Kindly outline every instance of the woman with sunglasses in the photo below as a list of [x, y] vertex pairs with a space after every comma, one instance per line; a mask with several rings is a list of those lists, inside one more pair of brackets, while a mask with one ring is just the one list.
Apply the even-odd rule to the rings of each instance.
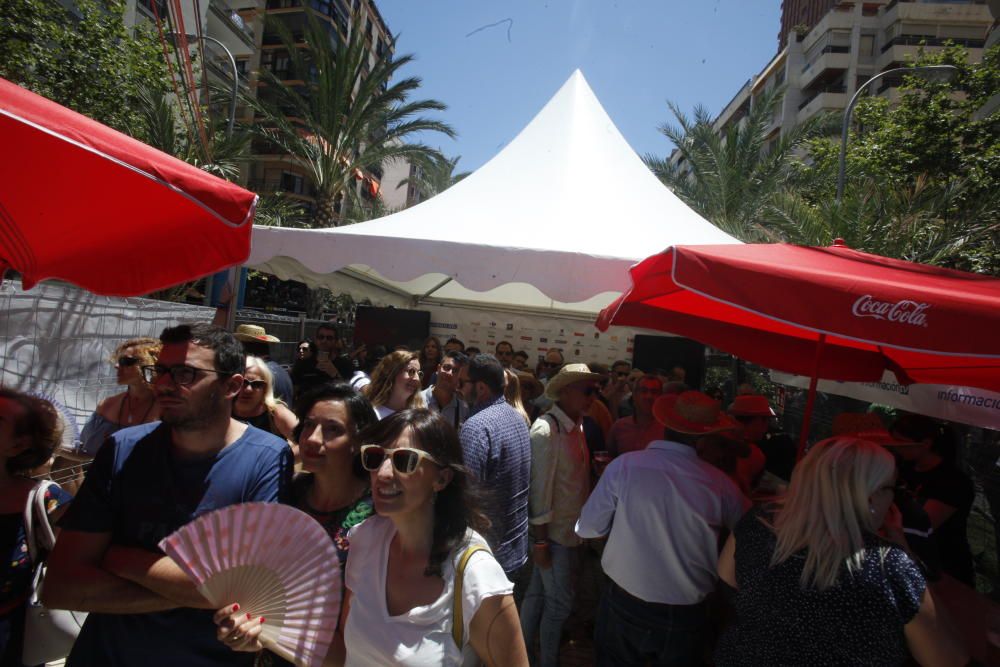
[[[453, 665], [476, 664], [477, 659], [490, 666], [527, 667], [528, 660], [509, 581], [480, 534], [487, 524], [470, 493], [457, 433], [440, 414], [424, 409], [411, 409], [394, 414], [362, 432], [361, 463], [369, 472], [376, 514], [351, 530], [345, 594], [338, 632], [324, 665], [368, 666], [373, 665]], [[236, 634], [239, 648], [259, 646], [260, 619], [242, 620], [230, 608], [221, 612], [220, 639]], [[456, 574], [461, 569], [460, 608], [456, 606]]]
[[380, 420], [396, 412], [409, 408], [424, 407], [420, 391], [423, 374], [417, 354], [404, 350], [397, 350], [383, 357], [371, 375], [371, 383], [366, 386], [363, 391], [372, 404]]
[[268, 366], [261, 358], [248, 355], [246, 359], [246, 369], [244, 373], [243, 387], [233, 403], [233, 417], [250, 425], [288, 440], [292, 447], [297, 463], [300, 459], [298, 449], [294, 443], [293, 435], [298, 419], [284, 403], [275, 397], [273, 390], [273, 376]]
[[105, 399], [99, 403], [97, 409], [86, 423], [81, 433], [81, 443], [77, 453], [88, 459], [94, 457], [106, 438], [120, 429], [159, 420], [159, 411], [151, 387], [144, 379], [140, 370], [142, 366], [155, 365], [160, 350], [162, 346], [159, 340], [152, 338], [134, 338], [121, 343], [116, 349], [110, 360], [116, 370], [117, 384], [126, 386], [126, 390]]

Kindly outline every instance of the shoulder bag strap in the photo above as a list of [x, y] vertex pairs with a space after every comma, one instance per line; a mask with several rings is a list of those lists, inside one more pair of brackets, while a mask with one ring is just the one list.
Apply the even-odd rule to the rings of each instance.
[[480, 551], [489, 551], [487, 547], [480, 545], [471, 545], [462, 554], [455, 569], [453, 608], [453, 624], [452, 635], [456, 645], [461, 652], [464, 645], [464, 629], [462, 599], [463, 595], [463, 584], [465, 569], [472, 555]]
[[29, 493], [24, 512], [24, 523], [26, 540], [29, 556], [32, 562], [37, 562], [40, 550], [50, 550], [54, 545], [55, 537], [47, 516], [45, 496], [47, 489], [55, 484], [49, 480], [43, 480], [38, 482]]

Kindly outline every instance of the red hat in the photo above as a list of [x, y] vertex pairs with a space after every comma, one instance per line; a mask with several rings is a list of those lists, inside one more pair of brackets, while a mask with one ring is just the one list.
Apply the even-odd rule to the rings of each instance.
[[682, 433], [696, 435], [703, 435], [739, 429], [739, 425], [722, 411], [720, 403], [703, 393], [696, 391], [689, 391], [679, 394], [669, 394], [660, 396], [653, 405], [653, 414], [659, 423], [672, 430]]

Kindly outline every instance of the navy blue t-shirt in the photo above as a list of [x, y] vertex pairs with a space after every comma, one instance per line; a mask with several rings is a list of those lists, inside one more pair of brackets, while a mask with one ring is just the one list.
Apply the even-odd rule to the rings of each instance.
[[[288, 502], [294, 460], [286, 441], [250, 426], [239, 439], [212, 457], [195, 461], [175, 460], [170, 451], [169, 427], [156, 422], [118, 431], [98, 453], [82, 487], [60, 525], [64, 530], [111, 533], [111, 544], [160, 552], [158, 542], [200, 515], [230, 505], [246, 502]], [[234, 652], [217, 640], [212, 611], [184, 608], [144, 614], [89, 614], [67, 661], [67, 667], [167, 666], [253, 665], [254, 654]]]

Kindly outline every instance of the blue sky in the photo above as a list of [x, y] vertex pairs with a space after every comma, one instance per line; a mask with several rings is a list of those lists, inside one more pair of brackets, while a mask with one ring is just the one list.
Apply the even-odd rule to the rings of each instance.
[[577, 67], [581, 69], [604, 107], [636, 152], [666, 155], [672, 146], [655, 128], [672, 119], [666, 100], [674, 101], [689, 113], [698, 103], [717, 114], [750, 76], [760, 71], [776, 53], [781, 0], [430, 0], [376, 0], [392, 33], [398, 35], [397, 53], [413, 53], [417, 59], [403, 72], [423, 78], [421, 96], [439, 99], [450, 106], [444, 117], [460, 135], [454, 142], [440, 137], [427, 138], [449, 155], [462, 155], [459, 170], [474, 170], [491, 158], [533, 117]]

